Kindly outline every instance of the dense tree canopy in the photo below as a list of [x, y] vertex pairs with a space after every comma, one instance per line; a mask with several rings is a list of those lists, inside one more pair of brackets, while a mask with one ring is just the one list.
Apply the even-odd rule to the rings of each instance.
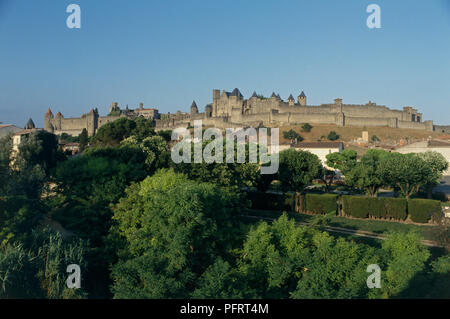
[[381, 171], [381, 165], [383, 164], [383, 160], [387, 158], [389, 155], [388, 151], [372, 149], [367, 151], [365, 155], [361, 159], [361, 161], [356, 164], [345, 176], [345, 181], [347, 185], [365, 190], [366, 194], [373, 197], [376, 195], [380, 187], [382, 187], [385, 183], [382, 178]]
[[91, 148], [81, 155], [62, 163], [57, 167], [53, 178], [58, 188], [58, 193], [62, 196], [58, 198], [59, 203], [54, 211], [54, 217], [77, 234], [97, 242], [108, 232], [112, 214], [109, 205], [118, 201], [123, 195], [126, 187], [133, 182], [143, 180], [147, 173], [145, 166], [145, 153], [137, 148], [126, 146], [118, 148]]
[[[196, 162], [194, 157], [194, 143], [190, 143], [191, 150], [190, 163], [184, 163], [172, 164], [176, 172], [184, 173], [191, 179], [206, 182], [213, 182], [222, 186], [231, 186], [244, 187], [256, 186], [261, 183], [262, 175], [260, 174], [259, 163], [253, 163], [249, 162], [249, 145], [245, 145], [245, 163], [237, 163], [236, 159], [232, 163], [227, 163], [226, 157], [227, 151], [227, 144], [224, 140], [222, 145], [214, 141], [206, 141], [202, 143], [202, 154], [209, 154], [209, 150], [214, 157], [217, 151], [219, 161], [209, 161], [208, 163], [203, 155], [200, 163]], [[234, 143], [233, 150], [236, 158], [237, 150], [237, 143]], [[258, 153], [258, 147], [256, 144], [255, 148]]]
[[288, 190], [303, 191], [304, 187], [311, 183], [311, 182], [318, 174], [322, 166], [318, 157], [310, 152], [304, 151], [298, 151], [294, 149], [290, 149], [280, 152], [279, 157], [280, 162], [279, 166], [278, 179], [282, 182], [283, 189]]
[[392, 153], [384, 159], [380, 166], [380, 175], [385, 184], [394, 188], [398, 188], [403, 196], [409, 198], [418, 192], [420, 187], [425, 185], [429, 180], [429, 176], [433, 174], [432, 168], [420, 157], [416, 154], [412, 153], [408, 154]]
[[426, 152], [417, 154], [431, 169], [431, 174], [427, 175], [427, 179], [424, 182], [424, 187], [428, 192], [428, 197], [431, 198], [432, 192], [433, 187], [439, 184], [444, 172], [449, 168], [449, 164], [443, 155], [437, 152], [428, 151]]
[[326, 165], [333, 168], [338, 169], [345, 175], [346, 174], [356, 165], [357, 161], [357, 155], [356, 151], [352, 150], [348, 149], [350, 150], [344, 150], [341, 152], [336, 152], [326, 155]]
[[116, 298], [143, 298], [186, 297], [196, 284], [196, 280], [215, 260], [217, 256], [225, 254], [236, 240], [235, 233], [237, 216], [242, 208], [240, 198], [232, 192], [209, 183], [200, 183], [188, 180], [186, 176], [169, 170], [162, 170], [138, 184], [134, 184], [127, 190], [126, 195], [115, 208], [114, 218], [117, 222], [116, 231], [125, 243], [118, 262], [113, 268], [113, 291]]
[[139, 142], [143, 139], [150, 136], [155, 135], [153, 121], [141, 117], [134, 119], [130, 119], [124, 117], [112, 122], [106, 124], [100, 127], [95, 135], [92, 140], [93, 143], [99, 145], [108, 146], [106, 145], [114, 146], [118, 145], [123, 140], [133, 135]]
[[288, 131], [284, 131], [283, 133], [283, 137], [286, 139], [290, 140], [292, 143], [295, 140], [297, 140], [297, 142], [301, 142], [303, 139], [303, 137], [298, 134], [295, 130], [291, 129]]

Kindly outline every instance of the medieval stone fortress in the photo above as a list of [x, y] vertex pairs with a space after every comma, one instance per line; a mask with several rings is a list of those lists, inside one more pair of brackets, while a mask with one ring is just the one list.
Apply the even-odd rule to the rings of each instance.
[[204, 112], [200, 112], [194, 100], [189, 113], [179, 111], [174, 114], [160, 114], [158, 110], [154, 108], [144, 109], [142, 102], [138, 109], [120, 108], [116, 102], [111, 105], [108, 116], [100, 116], [96, 108], [78, 118], [66, 118], [59, 112], [54, 116], [50, 108], [45, 115], [44, 129], [57, 135], [64, 133], [77, 136], [85, 127], [89, 135], [93, 135], [102, 125], [122, 117], [132, 118], [141, 117], [154, 120], [156, 130], [162, 130], [193, 126], [193, 120], [203, 120], [203, 125], [220, 128], [243, 127], [274, 127], [284, 125], [292, 125], [301, 123], [322, 124], [334, 124], [342, 127], [351, 126], [384, 127], [400, 128], [433, 131], [434, 127], [432, 120], [423, 121], [423, 116], [418, 110], [408, 106], [403, 107], [403, 110], [395, 110], [369, 101], [367, 104], [344, 104], [342, 99], [336, 98], [332, 104], [308, 105], [306, 94], [302, 91], [295, 100], [291, 93], [285, 102], [278, 94], [272, 93], [271, 97], [265, 97], [254, 92], [250, 99], [245, 99], [237, 87], [232, 92], [213, 90], [212, 103], [205, 106]]

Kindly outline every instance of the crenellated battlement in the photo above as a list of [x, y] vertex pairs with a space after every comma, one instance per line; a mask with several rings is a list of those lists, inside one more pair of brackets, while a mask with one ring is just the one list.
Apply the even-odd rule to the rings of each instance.
[[423, 121], [423, 114], [411, 106], [404, 106], [402, 110], [391, 109], [384, 105], [378, 105], [371, 101], [365, 104], [345, 104], [341, 98], [337, 98], [331, 103], [316, 105], [307, 105], [307, 95], [303, 91], [295, 98], [291, 93], [287, 100], [283, 100], [280, 95], [273, 92], [269, 98], [255, 92], [246, 100], [238, 88], [230, 92], [223, 90], [214, 89], [212, 93], [212, 103], [205, 106], [204, 112], [200, 112], [197, 103], [193, 101], [188, 112], [178, 111], [174, 114], [160, 114], [156, 108], [145, 108], [142, 102], [137, 109], [129, 109], [127, 104], [126, 109], [121, 109], [116, 101], [110, 105], [108, 117], [99, 116], [97, 109], [93, 109], [79, 118], [65, 118], [59, 111], [55, 117], [50, 109], [46, 113], [44, 121], [44, 129], [57, 134], [66, 133], [72, 135], [79, 135], [83, 128], [87, 129], [89, 135], [94, 135], [100, 126], [122, 117], [144, 117], [154, 121], [156, 130], [193, 126], [193, 120], [202, 120], [204, 125], [219, 127], [265, 125], [263, 126], [291, 125], [303, 123], [320, 124], [334, 124], [340, 126], [381, 126], [433, 131], [434, 126], [432, 121]]

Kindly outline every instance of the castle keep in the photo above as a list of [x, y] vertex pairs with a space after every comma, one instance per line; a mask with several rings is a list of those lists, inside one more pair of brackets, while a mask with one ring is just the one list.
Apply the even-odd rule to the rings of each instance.
[[65, 133], [78, 136], [85, 127], [91, 137], [103, 125], [122, 117], [132, 118], [142, 117], [154, 120], [156, 130], [162, 130], [192, 126], [194, 120], [203, 120], [203, 125], [223, 128], [253, 126], [253, 127], [290, 125], [302, 123], [321, 124], [335, 124], [339, 126], [382, 126], [433, 131], [434, 127], [432, 121], [423, 121], [423, 116], [418, 110], [408, 106], [403, 107], [403, 110], [394, 110], [382, 105], [371, 102], [364, 104], [344, 104], [342, 99], [335, 99], [334, 103], [317, 105], [308, 105], [306, 94], [302, 91], [295, 100], [291, 94], [285, 102], [279, 95], [274, 93], [268, 98], [254, 93], [249, 99], [245, 99], [237, 88], [230, 92], [213, 90], [212, 97], [212, 103], [205, 106], [204, 112], [199, 112], [197, 104], [193, 102], [188, 113], [179, 111], [175, 114], [160, 114], [156, 108], [144, 109], [142, 102], [138, 109], [130, 110], [127, 106], [123, 111], [116, 102], [111, 105], [108, 116], [100, 116], [95, 108], [88, 113], [79, 118], [65, 118], [58, 112], [55, 117], [49, 108], [44, 118], [44, 129], [55, 134]]

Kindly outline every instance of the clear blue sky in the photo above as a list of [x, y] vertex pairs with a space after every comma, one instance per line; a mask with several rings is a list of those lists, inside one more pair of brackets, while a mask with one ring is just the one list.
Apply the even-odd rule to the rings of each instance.
[[[248, 0], [230, 1], [194, 0], [94, 0], [0, 0], [0, 122], [24, 126], [29, 116], [42, 128], [44, 114], [49, 106], [54, 112], [61, 111], [65, 117], [79, 116], [96, 106], [105, 115], [112, 101], [118, 101], [120, 106], [137, 107], [140, 101], [147, 107], [157, 107], [162, 112], [188, 111], [193, 99], [201, 109], [212, 100], [212, 88], [231, 90], [238, 87], [247, 98], [255, 91], [268, 96], [274, 91], [286, 99], [291, 92], [296, 97], [303, 89], [308, 97], [308, 104], [327, 103], [340, 96], [346, 103], [365, 103], [369, 100], [399, 109], [406, 105], [415, 107], [424, 113], [424, 120], [431, 119], [438, 124], [450, 124], [450, 2], [446, 0], [331, 1], [309, 0]], [[71, 3], [80, 4], [82, 11], [82, 28], [74, 31], [66, 27], [66, 7]], [[371, 2], [381, 6], [382, 29], [369, 30], [366, 25], [366, 8]]]

